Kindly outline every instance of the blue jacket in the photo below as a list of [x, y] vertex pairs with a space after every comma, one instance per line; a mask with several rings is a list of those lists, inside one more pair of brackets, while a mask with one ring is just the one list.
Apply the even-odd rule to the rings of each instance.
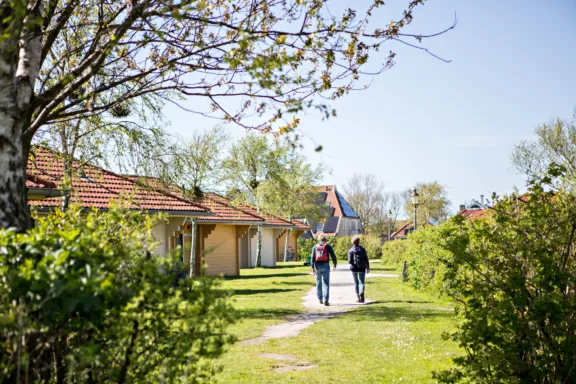
[[[371, 267], [369, 265], [369, 260], [366, 251], [363, 247], [359, 246], [353, 246], [348, 252], [348, 261], [350, 265], [350, 268], [352, 272], [364, 272]], [[354, 264], [354, 255], [356, 254], [360, 255], [360, 257], [366, 264], [367, 268], [359, 268]]]

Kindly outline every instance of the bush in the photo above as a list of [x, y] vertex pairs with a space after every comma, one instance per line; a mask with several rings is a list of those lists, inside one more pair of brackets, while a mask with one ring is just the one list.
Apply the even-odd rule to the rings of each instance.
[[406, 248], [408, 243], [407, 240], [396, 240], [392, 241], [389, 241], [384, 244], [383, 248], [382, 263], [386, 265], [400, 266], [407, 257], [406, 252]]
[[[450, 336], [467, 351], [465, 356], [455, 359], [458, 368], [435, 375], [441, 382], [516, 383], [561, 383], [574, 382], [576, 359], [576, 264], [576, 196], [567, 192], [546, 192], [540, 182], [533, 182], [529, 192], [521, 198], [512, 196], [499, 202], [490, 216], [470, 223], [460, 216], [453, 220], [461, 228], [448, 239], [446, 248], [454, 254], [454, 262], [446, 264], [445, 279], [452, 282], [451, 295], [455, 300], [461, 321], [457, 332]], [[558, 169], [552, 169], [544, 180], [547, 184], [562, 171]]]
[[405, 256], [408, 263], [408, 280], [413, 287], [440, 296], [446, 295], [447, 291], [451, 289], [451, 281], [445, 278], [446, 270], [448, 264], [452, 263], [453, 259], [452, 253], [446, 249], [446, 241], [450, 238], [452, 233], [455, 228], [451, 221], [437, 226], [430, 226], [422, 228], [410, 234], [405, 242]]
[[226, 294], [216, 289], [218, 282], [206, 279], [183, 280], [177, 289], [172, 288], [174, 277], [168, 271], [178, 269], [172, 257], [162, 258], [149, 253], [152, 245], [146, 231], [153, 224], [152, 219], [137, 213], [125, 213], [113, 210], [103, 214], [92, 212], [82, 214], [76, 209], [65, 214], [59, 212], [37, 221], [37, 226], [26, 234], [18, 234], [10, 230], [0, 230], [0, 374], [6, 382], [111, 382], [122, 383], [131, 382], [148, 383], [207, 380], [214, 374], [209, 360], [220, 355], [230, 339], [225, 333], [225, 327], [233, 320]]
[[[352, 246], [352, 237], [328, 237], [327, 241], [333, 248], [337, 258], [342, 261], [348, 261], [348, 252]], [[369, 258], [378, 258], [382, 256], [382, 251], [381, 240], [375, 236], [361, 236], [361, 244], [367, 251]], [[298, 248], [301, 255], [305, 255], [306, 259], [311, 253], [312, 248], [318, 243], [318, 239], [298, 239]]]

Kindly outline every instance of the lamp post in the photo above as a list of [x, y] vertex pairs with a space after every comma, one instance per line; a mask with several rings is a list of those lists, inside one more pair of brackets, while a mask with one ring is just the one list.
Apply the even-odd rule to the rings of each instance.
[[417, 208], [419, 204], [419, 195], [417, 192], [416, 188], [414, 188], [411, 196], [413, 207], [414, 205], [414, 230], [418, 229], [417, 228]]
[[388, 212], [388, 241], [392, 240], [391, 239], [391, 224], [392, 212], [390, 209]]

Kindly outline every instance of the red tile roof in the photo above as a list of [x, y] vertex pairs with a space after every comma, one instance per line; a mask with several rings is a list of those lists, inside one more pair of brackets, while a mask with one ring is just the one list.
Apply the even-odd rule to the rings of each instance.
[[[72, 182], [71, 202], [79, 204], [83, 207], [98, 208], [109, 208], [112, 202], [117, 201], [122, 203], [133, 209], [160, 211], [204, 214], [208, 213], [208, 209], [188, 200], [151, 188], [147, 188], [137, 184], [128, 178], [89, 164], [84, 165], [74, 160], [73, 167], [77, 169], [82, 169], [84, 173], [83, 177], [74, 174]], [[35, 147], [28, 163], [27, 172], [34, 175], [41, 174], [42, 180], [52, 183], [58, 187], [62, 185], [64, 163], [62, 157], [54, 152], [41, 147]], [[33, 206], [54, 207], [61, 205], [61, 199], [47, 199], [40, 201], [30, 201], [29, 204]]]
[[213, 193], [205, 194], [202, 204], [210, 209], [217, 216], [208, 217], [204, 219], [199, 219], [199, 221], [210, 221], [245, 222], [253, 224], [265, 222], [263, 218], [232, 206], [229, 200], [222, 196]]
[[291, 222], [297, 229], [304, 230], [310, 230], [311, 228], [310, 226], [298, 220], [292, 220], [292, 222]]
[[485, 216], [488, 211], [488, 209], [466, 209], [457, 213], [465, 217], [473, 220], [474, 219]]
[[[273, 227], [284, 227], [292, 225], [303, 230], [310, 229], [304, 224], [294, 220], [292, 223], [273, 215], [265, 213], [258, 214], [256, 209], [250, 205], [244, 204], [235, 205], [229, 198], [213, 193], [206, 193], [200, 204], [208, 209], [216, 215], [198, 219], [199, 222], [209, 222], [213, 221], [230, 222], [246, 222], [252, 224], [258, 224], [263, 222], [266, 225]], [[185, 191], [180, 187], [174, 184], [163, 184], [157, 179], [150, 177], [126, 176], [136, 182], [155, 185], [162, 189], [169, 189], [170, 192], [178, 196], [185, 196]]]

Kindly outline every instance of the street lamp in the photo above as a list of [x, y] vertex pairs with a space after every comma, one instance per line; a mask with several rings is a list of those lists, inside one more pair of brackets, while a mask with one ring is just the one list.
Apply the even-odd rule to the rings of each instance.
[[414, 230], [418, 229], [417, 228], [417, 208], [419, 204], [419, 195], [417, 192], [416, 188], [414, 188], [411, 195], [412, 203], [414, 207]]
[[392, 240], [391, 239], [391, 224], [392, 212], [390, 209], [388, 212], [388, 241]]

